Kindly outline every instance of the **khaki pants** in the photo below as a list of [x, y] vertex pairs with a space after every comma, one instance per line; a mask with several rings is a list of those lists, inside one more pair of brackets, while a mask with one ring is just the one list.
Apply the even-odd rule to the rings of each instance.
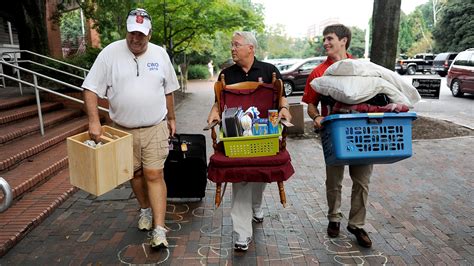
[[260, 182], [242, 182], [238, 183], [232, 183], [232, 197], [231, 216], [233, 224], [233, 228], [235, 232], [240, 236], [237, 237], [241, 240], [245, 240], [248, 237], [252, 237], [253, 230], [252, 229], [252, 225], [253, 209], [261, 208], [264, 190], [266, 186], [266, 183]]
[[[361, 228], [363, 227], [365, 223], [367, 198], [369, 189], [368, 187], [373, 168], [373, 165], [349, 165], [349, 172], [353, 183], [351, 197], [351, 207], [349, 215], [349, 225]], [[344, 166], [330, 166], [326, 165], [326, 193], [328, 205], [328, 219], [332, 222], [340, 222], [343, 216], [340, 210], [341, 204], [342, 181], [344, 174]]]

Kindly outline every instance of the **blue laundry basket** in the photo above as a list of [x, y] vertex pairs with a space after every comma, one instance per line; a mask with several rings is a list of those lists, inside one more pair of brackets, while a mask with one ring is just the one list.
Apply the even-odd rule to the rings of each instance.
[[412, 153], [412, 121], [416, 119], [416, 113], [412, 112], [405, 113], [372, 113], [350, 114], [338, 114], [326, 116], [322, 122], [323, 128], [321, 134], [322, 143], [326, 165], [349, 165], [372, 164], [387, 164], [396, 162], [411, 157]]

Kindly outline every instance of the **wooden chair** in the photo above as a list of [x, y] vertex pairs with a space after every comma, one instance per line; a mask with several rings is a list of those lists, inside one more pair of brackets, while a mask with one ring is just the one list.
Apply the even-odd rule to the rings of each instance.
[[[286, 149], [286, 138], [287, 134], [285, 126], [283, 129], [281, 138], [279, 142], [279, 150], [276, 155], [268, 156], [240, 158], [230, 158], [225, 156], [224, 146], [222, 142], [217, 142], [217, 135], [214, 123], [211, 127], [211, 135], [213, 143], [214, 153], [211, 157], [208, 168], [208, 179], [216, 183], [215, 206], [219, 207], [226, 188], [227, 182], [235, 183], [238, 182], [277, 182], [279, 189], [280, 201], [285, 208], [286, 206], [286, 197], [283, 182], [293, 175], [294, 171], [289, 153]], [[267, 84], [256, 82], [244, 82], [228, 85], [225, 84], [224, 75], [221, 75], [220, 80], [215, 83], [214, 90], [221, 118], [225, 105], [229, 108], [241, 106], [244, 111], [251, 106], [256, 106], [260, 113], [260, 117], [266, 118], [269, 109], [280, 109], [280, 101], [283, 91], [282, 81], [276, 78], [276, 74], [273, 72], [273, 79], [271, 84]], [[224, 189], [222, 189], [222, 183], [224, 183]]]

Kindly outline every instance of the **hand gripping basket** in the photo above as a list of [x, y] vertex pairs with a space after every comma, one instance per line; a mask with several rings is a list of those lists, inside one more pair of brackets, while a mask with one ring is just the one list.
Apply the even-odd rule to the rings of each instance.
[[412, 121], [416, 119], [416, 113], [410, 112], [406, 113], [374, 113], [352, 114], [340, 114], [330, 115], [324, 118], [322, 122], [323, 128], [321, 136], [326, 165], [347, 165], [370, 164], [388, 164], [411, 157], [412, 153]]

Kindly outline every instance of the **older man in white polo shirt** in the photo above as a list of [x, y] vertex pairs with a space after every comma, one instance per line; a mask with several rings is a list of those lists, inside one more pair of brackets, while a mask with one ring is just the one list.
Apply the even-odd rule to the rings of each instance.
[[151, 247], [167, 247], [165, 220], [167, 191], [163, 173], [164, 162], [168, 154], [168, 138], [176, 132], [173, 91], [179, 88], [178, 81], [168, 55], [164, 49], [149, 42], [151, 35], [151, 16], [143, 9], [135, 9], [129, 12], [127, 20], [127, 31], [126, 38], [112, 43], [103, 49], [98, 56], [83, 84], [84, 92], [84, 98], [89, 119], [89, 134], [93, 140], [98, 141], [102, 133], [97, 106], [98, 97], [102, 98], [107, 97], [110, 105], [109, 114], [116, 127], [133, 134], [135, 176], [131, 181], [132, 187], [141, 208], [138, 226], [140, 230], [153, 230], [151, 242]]

